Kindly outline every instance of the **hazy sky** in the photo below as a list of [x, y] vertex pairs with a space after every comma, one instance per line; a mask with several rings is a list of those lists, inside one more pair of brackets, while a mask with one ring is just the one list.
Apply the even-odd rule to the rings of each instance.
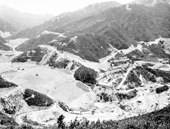
[[[95, 3], [107, 1], [112, 1], [110, 0], [0, 0], [0, 4], [6, 5], [18, 10], [22, 12], [28, 12], [38, 14], [51, 14], [56, 15], [64, 12], [73, 11], [77, 9], [79, 9], [93, 3]], [[114, 0], [122, 4], [127, 3], [135, 0]]]

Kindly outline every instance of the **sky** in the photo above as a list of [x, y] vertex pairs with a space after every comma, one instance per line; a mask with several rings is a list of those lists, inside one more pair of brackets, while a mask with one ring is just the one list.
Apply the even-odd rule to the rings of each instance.
[[[6, 5], [15, 9], [22, 12], [28, 12], [36, 14], [49, 14], [56, 15], [60, 14], [64, 12], [74, 11], [78, 9], [82, 8], [90, 4], [102, 2], [107, 1], [113, 1], [111, 0], [0, 0], [0, 5]], [[123, 4], [130, 2], [135, 0], [113, 0]]]

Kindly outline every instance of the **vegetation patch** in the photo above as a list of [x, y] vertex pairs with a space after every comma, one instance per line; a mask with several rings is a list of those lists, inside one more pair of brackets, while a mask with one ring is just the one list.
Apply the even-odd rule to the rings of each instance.
[[80, 67], [75, 71], [74, 75], [75, 79], [80, 81], [84, 83], [96, 84], [97, 80], [96, 82], [97, 72], [96, 71], [90, 68], [84, 67], [86, 66], [82, 66]]
[[112, 95], [107, 94], [107, 93], [102, 92], [102, 93], [96, 95], [100, 98], [100, 101], [107, 102], [112, 102], [113, 100], [113, 99]]
[[165, 52], [161, 45], [157, 44], [153, 44], [149, 46], [150, 51], [155, 55], [160, 58], [170, 58], [170, 55], [165, 53]]
[[136, 72], [137, 71], [131, 70], [128, 75], [126, 81], [123, 83], [126, 85], [128, 85], [128, 88], [133, 89], [133, 88], [141, 86], [142, 82], [141, 81], [139, 78], [139, 77]]
[[153, 112], [138, 116], [124, 119], [123, 120], [115, 121], [111, 120], [105, 121], [96, 120], [98, 121], [90, 121], [85, 118], [80, 121], [76, 119], [72, 121], [71, 122], [70, 124], [66, 124], [64, 121], [64, 118], [66, 118], [62, 115], [58, 118], [57, 123], [58, 124], [50, 127], [44, 127], [44, 129], [82, 129], [169, 129], [170, 127], [170, 108], [169, 106], [157, 111], [153, 111]]
[[167, 86], [164, 86], [156, 88], [156, 93], [160, 94], [161, 93], [165, 91], [168, 91], [169, 89], [169, 87]]
[[52, 99], [49, 97], [43, 94], [36, 91], [30, 89], [26, 89], [23, 95], [24, 96], [24, 100], [26, 101], [29, 106], [35, 106], [44, 107], [48, 107], [52, 105], [54, 103]]
[[[80, 121], [76, 119], [70, 122], [70, 124], [66, 124], [64, 121], [64, 117], [65, 118], [62, 114], [58, 119], [57, 122], [58, 123], [53, 126], [41, 128], [44, 129], [169, 129], [170, 127], [170, 106], [168, 106], [164, 108], [163, 109], [142, 115], [134, 117], [128, 118], [122, 120], [116, 121], [111, 120], [103, 121], [97, 120], [99, 121], [90, 121], [85, 118], [84, 118]], [[13, 123], [10, 118], [5, 116], [5, 123], [8, 124], [15, 125], [16, 124], [15, 122]], [[23, 125], [23, 126], [19, 128], [19, 127], [16, 129], [34, 129], [29, 126]], [[0, 117], [0, 120], [2, 120], [2, 118], [4, 117]], [[1, 116], [1, 112], [0, 115]], [[14, 127], [16, 126], [12, 126]], [[23, 127], [25, 128], [22, 128]]]
[[158, 69], [153, 69], [147, 66], [148, 65], [143, 65], [144, 68], [151, 73], [157, 77], [162, 77], [165, 83], [169, 83], [170, 81], [170, 71], [165, 71]]
[[28, 51], [27, 51], [13, 59], [12, 61], [13, 63], [16, 62], [26, 62], [30, 60], [31, 61], [40, 62], [46, 53], [46, 50], [41, 48], [42, 47], [38, 47], [32, 50]]
[[23, 118], [23, 122], [24, 122], [31, 125], [37, 126], [41, 126], [41, 124], [37, 122], [30, 119], [29, 120], [27, 116], [24, 116]]
[[67, 112], [70, 111], [70, 108], [64, 103], [60, 101], [59, 100], [58, 104], [63, 110]]
[[151, 73], [147, 71], [147, 70], [140, 66], [137, 66], [135, 70], [137, 71], [138, 76], [142, 75], [142, 78], [143, 76], [145, 80], [153, 82], [156, 82], [156, 80], [155, 76]]
[[67, 59], [61, 58], [55, 62], [53, 60], [53, 65], [52, 62], [50, 66], [52, 66], [54, 68], [58, 68], [63, 69], [61, 68], [65, 69], [69, 63], [70, 61]]
[[120, 101], [124, 99], [128, 99], [129, 100], [135, 97], [136, 97], [137, 93], [137, 91], [135, 90], [133, 90], [129, 92], [125, 94], [126, 93], [117, 93], [115, 94]]
[[4, 88], [17, 87], [17, 85], [11, 82], [9, 82], [5, 80], [0, 76], [0, 88]]

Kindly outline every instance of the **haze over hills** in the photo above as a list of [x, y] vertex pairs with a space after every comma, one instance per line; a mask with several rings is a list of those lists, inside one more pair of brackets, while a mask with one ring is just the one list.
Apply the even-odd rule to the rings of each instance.
[[0, 36], [0, 49], [2, 50], [6, 50], [7, 51], [11, 50], [11, 47], [10, 47], [4, 44], [8, 42], [3, 38]]
[[[11, 31], [17, 32], [24, 29], [40, 24], [52, 18], [53, 16], [48, 14], [46, 15], [39, 15], [28, 13], [23, 13], [16, 10], [5, 5], [0, 5], [0, 17], [4, 22], [8, 23], [12, 27]], [[7, 32], [9, 31], [8, 29], [6, 30], [2, 29], [1, 31], [3, 32]], [[3, 26], [3, 24], [0, 25]]]
[[48, 20], [54, 16], [50, 15], [38, 15], [27, 13], [22, 13], [16, 10], [11, 8], [4, 5], [0, 5], [0, 48], [3, 50], [11, 50], [10, 47], [5, 45], [6, 41], [4, 38], [6, 38], [14, 34], [20, 30], [25, 29], [32, 26], [40, 24], [47, 20]]
[[[0, 126], [12, 128], [13, 127], [18, 128], [23, 125], [30, 126], [34, 128], [51, 128], [66, 128], [68, 125], [71, 128], [85, 128], [89, 129], [93, 128], [124, 129], [159, 129], [169, 128], [170, 122], [169, 110], [170, 100], [170, 5], [168, 1], [161, 0], [143, 1], [138, 0], [133, 3], [122, 5], [116, 2], [107, 2], [94, 4], [73, 12], [65, 13], [55, 17], [39, 25], [22, 30], [15, 34], [16, 31], [12, 23], [0, 18], [0, 30], [7, 33], [1, 33], [0, 40]], [[101, 126], [99, 119], [104, 121]], [[8, 37], [10, 32], [12, 35]]]

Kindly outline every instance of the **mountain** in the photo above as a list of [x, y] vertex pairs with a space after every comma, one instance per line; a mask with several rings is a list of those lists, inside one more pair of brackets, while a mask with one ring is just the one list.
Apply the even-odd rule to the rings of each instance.
[[[113, 8], [109, 8], [101, 12], [90, 14], [79, 19], [71, 20], [72, 17], [77, 16], [77, 14], [70, 15], [70, 22], [66, 20], [69, 17], [65, 17], [62, 22], [57, 22], [55, 18], [42, 24], [20, 32], [15, 35], [8, 38], [4, 38], [0, 36], [0, 45], [7, 45], [11, 47], [13, 51], [0, 51], [0, 126], [4, 128], [21, 128], [28, 128], [54, 128], [85, 128], [90, 129], [96, 127], [96, 128], [133, 129], [162, 129], [169, 128], [170, 96], [170, 5], [163, 2], [159, 2], [151, 6], [138, 4], [128, 4]], [[9, 22], [0, 21], [7, 26], [0, 28], [5, 32], [12, 30]]]
[[0, 50], [6, 50], [7, 51], [12, 49], [8, 46], [6, 44], [5, 46], [6, 40], [2, 37], [0, 36]]
[[108, 2], [106, 2], [94, 4], [88, 6], [82, 9], [80, 9], [76, 11], [65, 13], [61, 14], [46, 22], [44, 24], [29, 28], [25, 30], [21, 31], [17, 34], [12, 37], [13, 38], [21, 37], [24, 38], [32, 38], [42, 33], [43, 31], [59, 27], [74, 21], [80, 20], [80, 19], [91, 16], [96, 15], [108, 9], [108, 8], [117, 7], [121, 5], [120, 3], [112, 1]]
[[170, 0], [137, 0], [131, 3], [134, 4], [138, 4], [148, 6], [154, 6], [156, 4], [161, 3], [170, 4]]
[[114, 30], [113, 32], [117, 33], [116, 28], [120, 31], [121, 34], [126, 33], [128, 37], [129, 37], [136, 41], [148, 41], [153, 40], [159, 36], [169, 36], [169, 16], [170, 12], [169, 11], [170, 5], [162, 3], [158, 4], [153, 7], [149, 7], [138, 5], [129, 5], [130, 10], [127, 9], [126, 5], [123, 5], [119, 7], [109, 9], [102, 13], [96, 16], [90, 17], [74, 22], [72, 22], [66, 25], [56, 28], [52, 29], [51, 31], [62, 33], [66, 33], [66, 35], [73, 35], [87, 33], [91, 33], [106, 34], [104, 32]]
[[15, 30], [15, 32], [17, 32], [24, 29], [40, 24], [52, 18], [53, 16], [48, 14], [44, 15], [40, 15], [28, 13], [23, 13], [16, 10], [10, 7], [4, 5], [0, 5], [0, 18], [12, 25], [12, 26]]
[[8, 42], [3, 38], [5, 38], [9, 36], [9, 35], [15, 32], [15, 30], [10, 24], [6, 22], [2, 19], [0, 17], [0, 50], [11, 50], [9, 46], [8, 46], [4, 44]]
[[13, 34], [17, 31], [16, 28], [9, 23], [5, 21], [1, 18], [0, 19], [0, 36], [4, 38], [5, 38], [11, 35], [12, 34]]
[[[154, 6], [150, 7], [151, 6], [146, 6], [135, 4], [124, 5], [114, 8], [110, 8], [101, 13], [86, 17], [76, 21], [70, 22], [67, 24], [61, 25], [57, 27], [50, 28], [45, 31], [41, 33], [43, 29], [36, 29], [39, 31], [35, 31], [31, 34], [35, 35], [40, 34], [36, 37], [32, 38], [23, 44], [17, 47], [17, 50], [22, 51], [26, 51], [34, 48], [39, 45], [44, 44], [49, 44], [56, 47], [61, 50], [70, 52], [90, 61], [97, 61], [102, 58], [111, 53], [113, 49], [126, 49], [133, 44], [134, 46], [137, 42], [142, 41], [146, 41], [146, 42], [154, 40], [160, 37], [166, 38], [170, 37], [170, 5], [163, 3], [159, 3]], [[18, 37], [20, 34], [18, 32]], [[21, 37], [23, 36], [21, 33]], [[28, 32], [29, 30], [25, 31]]]

